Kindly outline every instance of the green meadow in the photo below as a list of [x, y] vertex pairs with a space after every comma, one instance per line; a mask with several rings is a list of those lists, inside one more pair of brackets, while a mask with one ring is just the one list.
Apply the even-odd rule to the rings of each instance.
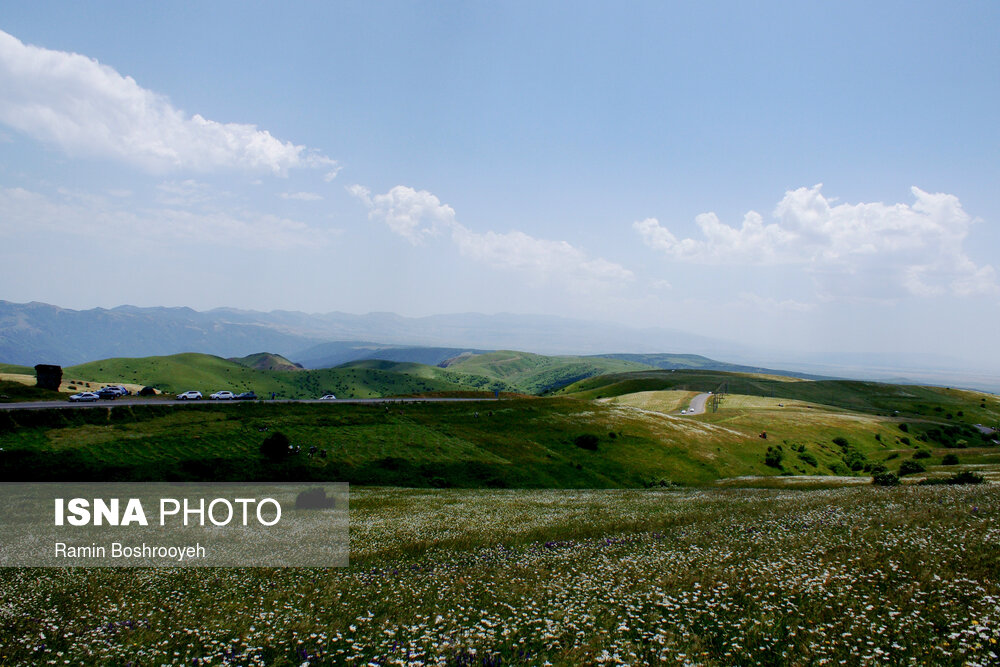
[[1000, 634], [1000, 554], [995, 545], [1000, 523], [1000, 493], [994, 484], [969, 487], [846, 488], [827, 490], [437, 490], [352, 488], [349, 567], [324, 569], [127, 568], [7, 569], [0, 575], [0, 665], [423, 665], [803, 665], [846, 664], [997, 665]]

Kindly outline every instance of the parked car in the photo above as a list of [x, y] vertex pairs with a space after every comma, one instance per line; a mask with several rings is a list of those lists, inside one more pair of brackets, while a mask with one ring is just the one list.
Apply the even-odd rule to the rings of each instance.
[[70, 402], [89, 402], [98, 401], [100, 397], [99, 397], [97, 393], [91, 392], [82, 392], [70, 396], [69, 399]]
[[223, 390], [217, 392], [210, 395], [210, 400], [231, 400], [235, 398], [235, 394], [232, 392], [227, 390]]
[[176, 400], [198, 400], [202, 399], [202, 395], [200, 391], [186, 391], [176, 395]]
[[257, 395], [252, 391], [248, 391], [250, 392], [246, 392], [236, 395], [235, 398], [237, 400], [257, 400]]
[[323, 396], [318, 400], [337, 400], [335, 395], [331, 394], [327, 394]]
[[104, 387], [96, 392], [97, 396], [102, 399], [112, 400], [117, 399], [120, 395], [119, 391], [115, 388], [109, 387]]

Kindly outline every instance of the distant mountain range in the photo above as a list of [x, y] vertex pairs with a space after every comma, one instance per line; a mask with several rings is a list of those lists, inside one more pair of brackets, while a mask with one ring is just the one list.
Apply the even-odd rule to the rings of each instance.
[[[717, 356], [743, 350], [738, 345], [669, 329], [643, 329], [543, 315], [485, 314], [470, 313], [410, 318], [390, 313], [351, 314], [343, 313], [310, 314], [287, 311], [260, 312], [221, 308], [203, 312], [185, 308], [119, 306], [111, 309], [72, 310], [37, 302], [22, 304], [0, 300], [0, 362], [33, 366], [39, 363], [70, 365], [111, 357], [140, 357], [198, 351], [227, 358], [245, 356], [267, 350], [308, 367], [325, 367], [363, 358], [374, 358], [435, 364], [465, 352], [507, 349], [517, 349], [546, 354], [600, 354], [619, 349], [641, 354], [675, 350]], [[414, 351], [405, 348], [421, 348], [421, 358], [412, 358]]]

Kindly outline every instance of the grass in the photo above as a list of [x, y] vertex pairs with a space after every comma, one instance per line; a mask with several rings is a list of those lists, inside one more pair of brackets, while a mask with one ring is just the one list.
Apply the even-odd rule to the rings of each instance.
[[670, 414], [678, 412], [687, 407], [692, 399], [697, 396], [699, 392], [681, 391], [653, 391], [632, 393], [601, 400], [607, 403], [618, 405], [625, 405], [641, 409]]
[[[728, 396], [718, 412], [695, 417], [668, 416], [648, 409], [663, 395], [633, 396], [640, 406], [609, 402], [588, 402], [562, 398], [523, 398], [481, 403], [428, 403], [407, 405], [295, 404], [255, 404], [111, 407], [0, 413], [0, 474], [6, 480], [171, 480], [192, 479], [261, 480], [333, 480], [364, 484], [454, 487], [570, 488], [640, 487], [655, 484], [705, 485], [727, 477], [792, 475], [865, 476], [864, 465], [882, 464], [894, 471], [920, 447], [938, 452], [947, 448], [916, 440], [919, 423], [913, 422], [907, 438], [898, 419], [792, 402], [779, 409], [769, 398]], [[302, 455], [274, 464], [261, 457], [258, 447], [267, 433], [281, 430], [306, 452], [315, 446], [316, 457]], [[989, 454], [998, 447], [968, 448], [968, 463], [998, 464]], [[783, 456], [779, 467], [764, 464], [768, 449], [779, 448]], [[575, 441], [581, 435], [594, 436], [597, 451], [582, 449]], [[943, 453], [927, 461], [936, 466]], [[854, 458], [862, 464], [851, 470]]]
[[489, 384], [489, 380], [468, 377], [414, 364], [395, 364], [391, 362], [351, 364], [333, 369], [309, 370], [264, 370], [210, 355], [190, 353], [158, 357], [108, 359], [66, 368], [63, 377], [84, 378], [98, 384], [124, 382], [153, 386], [169, 394], [195, 389], [207, 394], [224, 389], [239, 393], [251, 390], [261, 396], [269, 396], [272, 392], [283, 398], [316, 398], [329, 392], [343, 398], [365, 398], [480, 389]]
[[496, 352], [458, 357], [448, 368], [463, 373], [495, 379], [506, 383], [525, 393], [534, 394], [544, 394], [581, 379], [605, 374], [650, 368], [642, 363], [599, 357], [547, 356], [515, 351]]
[[354, 664], [551, 665], [637, 664], [772, 665], [881, 663], [955, 665], [996, 664], [1000, 637], [1000, 556], [994, 541], [1000, 514], [1000, 489], [986, 488], [920, 487], [822, 490], [542, 491], [351, 489], [351, 566], [339, 569], [6, 569], [0, 572], [0, 664], [152, 664], [331, 665]]

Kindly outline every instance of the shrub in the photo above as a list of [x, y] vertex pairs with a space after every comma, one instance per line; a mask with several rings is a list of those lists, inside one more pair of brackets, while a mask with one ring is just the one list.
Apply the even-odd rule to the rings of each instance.
[[899, 429], [904, 432], [908, 433], [909, 429], [908, 424], [904, 423], [900, 423], [902, 424], [899, 424]]
[[911, 447], [911, 442], [909, 438], [905, 436], [900, 438], [900, 442], [904, 445], [909, 447], [910, 445]]
[[931, 453], [926, 450], [919, 450], [914, 453], [913, 458], [916, 459], [925, 459], [931, 457]]
[[279, 461], [288, 455], [290, 442], [288, 437], [284, 434], [280, 432], [276, 432], [267, 436], [261, 444], [260, 449], [261, 454], [274, 461]]
[[873, 476], [878, 474], [887, 472], [888, 470], [885, 465], [880, 463], [876, 463], [871, 466], [870, 471]]
[[877, 486], [881, 486], [888, 487], [900, 485], [899, 477], [894, 473], [887, 471], [876, 473], [873, 476], [873, 484]]
[[959, 459], [957, 455], [953, 453], [948, 453], [943, 457], [942, 461], [942, 465], [955, 465], [959, 463]]
[[833, 439], [833, 443], [837, 445], [842, 448], [846, 448], [849, 446], [849, 442], [843, 437], [839, 436]]
[[866, 457], [861, 453], [851, 448], [846, 451], [843, 457], [845, 464], [853, 471], [859, 471], [864, 468], [866, 461]]
[[799, 451], [798, 458], [809, 465], [813, 467], [818, 467], [818, 462], [816, 458], [812, 453], [804, 451]]
[[899, 469], [899, 475], [904, 476], [910, 474], [921, 473], [926, 471], [925, 465], [913, 459], [907, 459], [902, 462]]
[[983, 476], [969, 471], [963, 471], [955, 474], [947, 480], [949, 484], [982, 484], [985, 480]]
[[836, 475], [841, 476], [850, 476], [852, 471], [845, 465], [841, 462], [834, 462], [830, 467], [831, 471]]
[[899, 457], [899, 453], [897, 452], [891, 452], [886, 458], [887, 461], [892, 460]]
[[583, 434], [578, 436], [574, 440], [574, 444], [578, 447], [591, 451], [597, 451], [599, 440], [598, 436], [591, 434]]
[[151, 386], [145, 386], [139, 390], [138, 395], [141, 396], [152, 396], [156, 394], [155, 389]]
[[764, 459], [765, 465], [775, 468], [781, 468], [783, 458], [783, 454], [782, 450], [769, 447]]

